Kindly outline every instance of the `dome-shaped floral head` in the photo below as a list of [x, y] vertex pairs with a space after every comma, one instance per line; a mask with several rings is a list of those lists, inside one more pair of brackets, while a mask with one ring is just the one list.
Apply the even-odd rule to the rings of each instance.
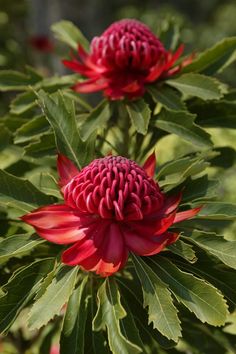
[[88, 54], [79, 44], [78, 51], [78, 60], [74, 56], [71, 61], [63, 60], [64, 65], [76, 72], [85, 76], [88, 80], [78, 83], [74, 86], [74, 90], [78, 92], [88, 92], [103, 91], [106, 96], [114, 100], [121, 99], [126, 97], [131, 99], [139, 97], [143, 95], [145, 91], [145, 85], [155, 81], [160, 78], [167, 77], [179, 71], [183, 65], [189, 63], [189, 60], [183, 62], [179, 65], [173, 68], [173, 66], [179, 58], [183, 51], [183, 45], [180, 46], [175, 53], [166, 50], [161, 42], [151, 31], [145, 24], [133, 19], [126, 19], [113, 23], [100, 37], [94, 37], [90, 46], [90, 51]]
[[162, 251], [164, 247], [176, 241], [179, 235], [175, 232], [168, 231], [169, 227], [178, 222], [192, 217], [198, 212], [199, 208], [176, 213], [182, 195], [167, 196], [161, 191], [159, 186], [153, 179], [155, 167], [155, 158], [153, 154], [148, 158], [143, 167], [139, 166], [136, 162], [120, 156], [109, 156], [95, 160], [80, 171], [65, 156], [59, 155], [58, 162], [58, 170], [60, 177], [59, 183], [64, 199], [64, 203], [46, 206], [36, 210], [22, 217], [24, 221], [33, 226], [40, 236], [51, 242], [59, 244], [73, 244], [62, 255], [62, 261], [66, 264], [72, 266], [79, 265], [87, 271], [93, 271], [102, 276], [108, 276], [120, 270], [125, 264], [130, 252], [143, 256], [148, 256], [156, 254]]

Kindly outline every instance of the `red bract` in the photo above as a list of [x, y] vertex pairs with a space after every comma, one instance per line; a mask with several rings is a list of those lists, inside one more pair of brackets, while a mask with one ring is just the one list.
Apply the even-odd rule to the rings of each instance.
[[74, 56], [71, 61], [63, 60], [64, 65], [76, 72], [81, 74], [89, 79], [74, 86], [74, 90], [78, 92], [93, 92], [102, 90], [106, 96], [113, 100], [121, 99], [125, 97], [131, 99], [139, 97], [143, 95], [145, 90], [145, 85], [155, 81], [160, 78], [167, 77], [176, 73], [180, 70], [182, 66], [189, 64], [190, 58], [189, 58], [173, 68], [173, 66], [182, 54], [184, 48], [182, 44], [175, 52], [167, 51], [161, 42], [150, 30], [147, 26], [140, 22], [132, 19], [125, 19], [114, 23], [99, 37], [93, 38], [90, 47], [90, 53], [85, 52], [80, 44], [78, 48], [78, 60]]
[[149, 256], [159, 253], [166, 246], [178, 240], [178, 233], [169, 231], [167, 229], [175, 223], [192, 217], [199, 212], [200, 208], [177, 213], [177, 209], [181, 199], [181, 195], [167, 196], [161, 191], [158, 185], [152, 178], [155, 170], [155, 158], [153, 153], [142, 167], [127, 158], [116, 156], [109, 156], [95, 160], [80, 171], [65, 157], [59, 154], [58, 161], [58, 169], [60, 176], [59, 182], [64, 198], [64, 204], [47, 206], [36, 210], [22, 217], [24, 221], [33, 226], [39, 235], [49, 241], [59, 244], [74, 244], [62, 253], [62, 261], [69, 266], [79, 265], [87, 271], [93, 271], [102, 276], [108, 276], [116, 272], [124, 266], [130, 252], [143, 256]]

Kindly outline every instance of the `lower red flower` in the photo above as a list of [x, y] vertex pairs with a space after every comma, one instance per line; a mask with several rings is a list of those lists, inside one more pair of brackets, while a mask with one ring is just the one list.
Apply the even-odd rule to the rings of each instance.
[[62, 261], [70, 266], [79, 265], [87, 271], [93, 271], [102, 276], [108, 276], [116, 272], [124, 266], [127, 260], [129, 252], [133, 252], [138, 255], [145, 256], [153, 255], [162, 251], [164, 247], [176, 241], [179, 237], [178, 233], [168, 231], [169, 227], [178, 222], [192, 217], [197, 214], [200, 208], [177, 213], [177, 209], [181, 199], [181, 194], [169, 197], [162, 192], [153, 178], [155, 167], [155, 159], [154, 154], [148, 158], [143, 167], [138, 166], [135, 162], [120, 156], [109, 156], [95, 160], [80, 171], [65, 156], [59, 155], [58, 160], [58, 170], [60, 177], [59, 184], [64, 197], [64, 204], [46, 206], [38, 209], [22, 217], [24, 221], [33, 226], [40, 236], [51, 242], [59, 244], [74, 244], [62, 253]]
[[174, 52], [166, 50], [161, 42], [150, 30], [147, 26], [140, 22], [132, 19], [125, 19], [114, 23], [99, 37], [93, 38], [90, 47], [90, 53], [87, 53], [79, 44], [78, 51], [78, 58], [72, 57], [72, 60], [63, 60], [63, 64], [74, 71], [85, 76], [88, 80], [80, 82], [73, 87], [75, 91], [85, 93], [99, 91], [103, 91], [106, 96], [113, 100], [121, 99], [125, 97], [131, 99], [139, 97], [143, 95], [145, 91], [145, 85], [149, 84], [161, 78], [173, 75], [180, 71], [182, 67], [190, 63], [192, 59], [192, 56], [182, 61], [180, 65], [175, 65], [183, 52], [184, 46], [182, 45]]

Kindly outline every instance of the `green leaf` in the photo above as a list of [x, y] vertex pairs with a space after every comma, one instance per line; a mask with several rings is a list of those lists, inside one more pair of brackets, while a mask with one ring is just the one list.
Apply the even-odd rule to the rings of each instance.
[[88, 279], [86, 276], [81, 283], [77, 287], [73, 292], [70, 298], [67, 306], [65, 318], [64, 319], [60, 342], [60, 354], [84, 354], [84, 339], [87, 311], [86, 290], [86, 286]]
[[64, 97], [62, 93], [56, 94], [50, 97], [49, 95], [42, 91], [41, 90], [38, 94], [40, 104], [49, 122], [54, 130], [56, 141], [57, 147], [60, 152], [65, 155], [74, 162], [80, 168], [84, 165], [88, 164], [92, 159], [94, 151], [94, 146], [95, 142], [93, 136], [84, 143], [81, 139], [77, 127], [75, 115], [74, 101], [68, 97]]
[[184, 74], [175, 79], [171, 79], [165, 82], [169, 85], [175, 88], [184, 94], [189, 96], [193, 96], [198, 97], [204, 100], [218, 99], [222, 96], [221, 92], [220, 85], [216, 80], [200, 74], [190, 73], [188, 74]]
[[11, 141], [11, 137], [12, 135], [10, 131], [7, 127], [4, 126], [4, 124], [0, 124], [0, 151], [4, 150], [10, 143]]
[[165, 258], [158, 255], [157, 257], [150, 257], [149, 261], [158, 276], [168, 285], [175, 296], [181, 302], [202, 321], [214, 326], [219, 326], [225, 323], [227, 314], [228, 312], [226, 303], [221, 293], [210, 284], [205, 282], [201, 279], [197, 278], [191, 274], [182, 271]]
[[236, 214], [236, 204], [231, 203], [217, 202], [207, 202], [198, 214], [197, 217], [202, 219], [221, 220], [235, 220]]
[[224, 100], [221, 100], [217, 102], [196, 102], [195, 104], [191, 105], [190, 109], [192, 113], [197, 115], [197, 120], [196, 118], [197, 123], [204, 127], [213, 127], [232, 128], [232, 129], [236, 128], [236, 121], [235, 116], [236, 106], [236, 102], [232, 102]]
[[132, 259], [138, 276], [142, 285], [143, 296], [144, 300], [144, 307], [148, 306], [149, 324], [153, 322], [155, 328], [161, 333], [169, 339], [173, 339], [176, 343], [181, 335], [181, 331], [180, 322], [177, 315], [177, 311], [174, 305], [172, 300], [171, 295], [167, 287], [146, 263], [139, 257], [132, 255]]
[[231, 37], [224, 39], [209, 49], [198, 55], [194, 61], [189, 65], [183, 68], [182, 72], [191, 72], [195, 71], [198, 72], [202, 72], [207, 75], [212, 75], [217, 72], [221, 72], [222, 71], [235, 60], [236, 42], [236, 37]]
[[79, 43], [84, 49], [89, 50], [89, 43], [82, 33], [74, 24], [69, 21], [62, 20], [52, 25], [52, 30], [55, 34], [57, 39], [67, 44], [74, 49], [77, 50]]
[[30, 76], [11, 70], [2, 70], [0, 73], [0, 91], [8, 91], [15, 90], [15, 91], [27, 89], [29, 85], [35, 84], [35, 80], [30, 77]]
[[176, 242], [168, 246], [167, 249], [169, 250], [173, 253], [181, 257], [186, 260], [190, 263], [195, 263], [197, 260], [197, 258], [192, 246], [186, 243], [181, 240], [177, 240]]
[[33, 108], [37, 105], [36, 102], [36, 98], [37, 98], [34, 92], [32, 91], [27, 91], [16, 96], [16, 98], [11, 102], [10, 107], [10, 113], [13, 114], [20, 115], [25, 113]]
[[231, 241], [225, 240], [223, 236], [216, 235], [215, 233], [199, 231], [194, 229], [191, 233], [189, 233], [187, 239], [194, 244], [198, 245], [201, 248], [213, 255], [219, 259], [225, 264], [231, 268], [236, 269], [236, 241]]
[[37, 136], [37, 140], [34, 140], [27, 145], [24, 149], [26, 155], [37, 158], [48, 156], [56, 154], [56, 150], [54, 134], [52, 133], [48, 133]]
[[88, 114], [85, 121], [80, 128], [80, 134], [83, 140], [86, 141], [92, 133], [93, 134], [96, 130], [100, 129], [104, 128], [104, 127], [108, 121], [111, 115], [111, 111], [109, 103], [107, 101], [103, 101]]
[[202, 177], [191, 179], [186, 181], [184, 187], [183, 196], [182, 201], [185, 202], [195, 201], [196, 202], [201, 200], [202, 201], [216, 197], [218, 193], [219, 181], [217, 180], [210, 180], [208, 179], [208, 175], [203, 175]]
[[162, 104], [165, 107], [171, 110], [181, 111], [186, 109], [186, 107], [184, 103], [181, 99], [177, 91], [171, 88], [166, 85], [165, 85], [158, 87], [150, 86], [148, 87], [148, 91], [151, 95], [154, 101], [154, 102]]
[[14, 176], [4, 171], [0, 170], [0, 204], [6, 207], [7, 206], [13, 207], [21, 210], [27, 212], [38, 206], [49, 204], [53, 203], [53, 198], [50, 197], [41, 192], [28, 181]]
[[16, 144], [25, 142], [31, 140], [49, 130], [49, 126], [48, 122], [45, 118], [45, 117], [40, 115], [35, 117], [28, 121], [24, 124], [22, 124], [20, 128], [17, 129], [15, 133], [15, 137], [14, 141]]
[[62, 307], [68, 300], [74, 288], [76, 282], [78, 267], [69, 267], [65, 266], [60, 269], [58, 273], [51, 283], [47, 288], [44, 294], [34, 304], [30, 312], [29, 317], [29, 327], [32, 331], [32, 329], [38, 329], [47, 324], [54, 316], [59, 314]]
[[35, 247], [40, 244], [44, 242], [44, 240], [36, 235], [26, 234], [19, 234], [17, 235], [11, 236], [3, 239], [0, 243], [0, 263], [4, 262], [10, 258], [13, 257], [17, 257], [22, 255], [30, 251]]
[[52, 259], [45, 259], [43, 260], [37, 261], [25, 267], [21, 268], [15, 273], [11, 277], [6, 285], [4, 285], [3, 290], [6, 291], [6, 295], [0, 298], [0, 332], [2, 333], [6, 332], [15, 320], [20, 312], [28, 303], [32, 299], [39, 287], [43, 279], [48, 272], [52, 269], [54, 262]]
[[166, 109], [162, 109], [160, 113], [156, 117], [155, 126], [161, 129], [170, 133], [174, 133], [190, 143], [198, 146], [203, 148], [207, 148], [212, 147], [212, 143], [210, 139], [210, 135], [198, 126], [194, 122], [196, 116], [187, 112], [183, 111], [182, 112], [178, 111], [171, 111]]
[[120, 320], [124, 318], [127, 314], [120, 302], [120, 294], [117, 286], [114, 279], [108, 277], [102, 284], [99, 289], [97, 294], [98, 300], [98, 309], [95, 317], [93, 321], [93, 327], [95, 331], [100, 331], [105, 327], [107, 328], [109, 345], [112, 353], [117, 354], [127, 354], [138, 353], [142, 352], [141, 348], [132, 342], [126, 337], [121, 333]]
[[147, 132], [150, 118], [151, 118], [151, 111], [148, 105], [143, 99], [139, 99], [138, 101], [130, 102], [126, 106], [129, 115], [132, 123], [134, 126], [137, 132], [143, 134], [144, 136]]

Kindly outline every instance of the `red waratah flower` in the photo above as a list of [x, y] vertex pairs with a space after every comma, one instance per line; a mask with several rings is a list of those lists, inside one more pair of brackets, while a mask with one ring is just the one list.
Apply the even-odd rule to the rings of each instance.
[[58, 170], [60, 177], [59, 183], [64, 199], [64, 204], [46, 206], [38, 209], [22, 217], [24, 221], [33, 226], [40, 236], [51, 242], [59, 244], [74, 244], [62, 253], [62, 262], [71, 266], [79, 265], [87, 271], [93, 271], [102, 276], [108, 276], [116, 272], [124, 266], [130, 252], [143, 256], [149, 256], [159, 253], [166, 246], [176, 241], [179, 235], [175, 232], [168, 231], [169, 227], [176, 223], [192, 217], [197, 214], [200, 208], [176, 213], [181, 199], [181, 194], [169, 197], [162, 192], [153, 178], [155, 167], [155, 157], [153, 153], [147, 160], [142, 168], [133, 161], [120, 156], [109, 156], [95, 160], [80, 171], [63, 155], [58, 156]]
[[93, 38], [90, 47], [90, 53], [87, 53], [79, 43], [78, 49], [78, 59], [72, 56], [72, 60], [63, 60], [64, 65], [76, 72], [81, 74], [89, 79], [79, 83], [73, 87], [75, 91], [85, 93], [103, 90], [106, 96], [114, 100], [126, 97], [130, 99], [142, 96], [145, 90], [145, 85], [153, 82], [160, 78], [167, 77], [176, 73], [184, 66], [190, 63], [192, 57], [190, 57], [177, 66], [173, 66], [182, 54], [184, 46], [180, 45], [176, 52], [166, 50], [161, 42], [150, 30], [147, 26], [137, 20], [129, 19], [125, 19], [114, 23], [99, 37]]
[[54, 50], [54, 46], [50, 39], [46, 36], [42, 35], [36, 35], [31, 37], [30, 37], [29, 41], [31, 46], [38, 51], [48, 53], [46, 52], [51, 52]]

